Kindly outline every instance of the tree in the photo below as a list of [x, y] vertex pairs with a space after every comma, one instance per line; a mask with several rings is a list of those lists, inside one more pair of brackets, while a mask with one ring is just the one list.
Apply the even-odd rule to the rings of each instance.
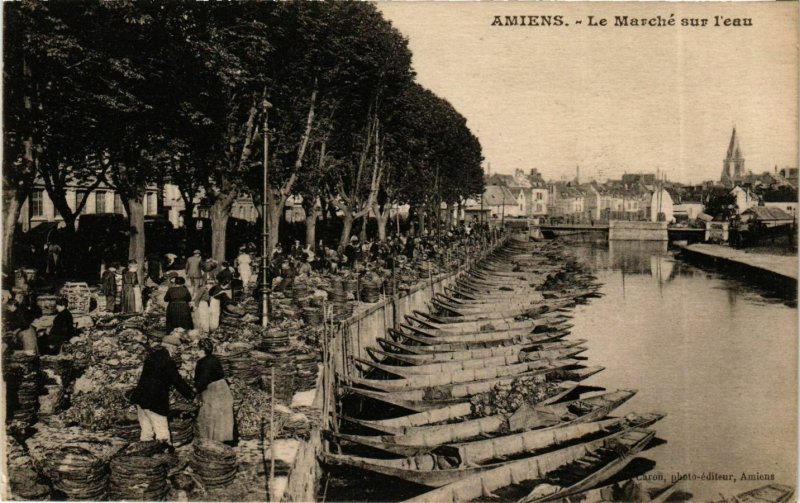
[[737, 213], [737, 203], [736, 198], [730, 191], [723, 194], [709, 196], [705, 204], [705, 212], [712, 216], [717, 220], [728, 220]]

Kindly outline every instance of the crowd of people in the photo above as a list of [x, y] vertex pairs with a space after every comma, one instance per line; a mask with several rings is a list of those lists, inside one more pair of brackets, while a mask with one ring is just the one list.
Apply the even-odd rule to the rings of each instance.
[[[175, 389], [188, 400], [199, 399], [198, 430], [203, 437], [224, 442], [233, 440], [233, 412], [232, 397], [221, 362], [214, 354], [214, 344], [204, 335], [217, 330], [224, 316], [241, 317], [243, 312], [236, 304], [261, 296], [262, 269], [253, 244], [241, 248], [234, 262], [220, 262], [204, 257], [199, 249], [182, 262], [172, 253], [160, 259], [149, 257], [140, 273], [136, 260], [130, 260], [123, 269], [118, 263], [108, 263], [101, 276], [100, 293], [105, 303], [99, 310], [117, 316], [141, 314], [150, 302], [163, 302], [165, 306], [165, 336], [155, 341], [146, 353], [138, 384], [130, 394], [131, 403], [136, 405], [142, 440], [170, 441], [168, 423], [170, 390]], [[296, 241], [285, 250], [279, 243], [269, 258], [267, 274], [270, 292], [288, 291], [297, 282], [314, 275], [365, 275], [391, 271], [408, 263], [423, 261], [446, 267], [462, 262], [485, 246], [494, 231], [476, 224], [453, 227], [443, 233], [425, 232], [416, 235], [396, 234], [383, 241], [352, 237], [341, 252], [321, 242], [316, 247]], [[47, 330], [35, 329], [34, 321], [41, 316], [33, 291], [4, 291], [5, 347], [52, 355], [59, 354], [63, 345], [78, 333], [66, 298], [57, 299], [52, 323]], [[196, 340], [206, 355], [196, 363], [193, 387], [181, 377], [172, 355], [182, 340], [173, 332], [177, 329], [194, 330]]]

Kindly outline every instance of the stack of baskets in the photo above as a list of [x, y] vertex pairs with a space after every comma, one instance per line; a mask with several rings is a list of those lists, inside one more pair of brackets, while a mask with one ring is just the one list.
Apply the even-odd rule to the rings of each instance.
[[195, 438], [193, 445], [193, 452], [190, 464], [193, 470], [199, 477], [207, 489], [225, 486], [234, 480], [237, 469], [236, 454], [232, 448], [220, 442], [202, 438]]
[[90, 311], [90, 303], [92, 296], [91, 292], [87, 283], [83, 282], [66, 282], [60, 291], [60, 295], [67, 298], [69, 310], [74, 313], [85, 313]]
[[226, 376], [236, 378], [251, 384], [257, 382], [261, 372], [261, 370], [251, 357], [251, 350], [250, 346], [246, 344], [229, 346], [227, 353], [218, 355], [221, 363], [222, 363]]
[[390, 297], [394, 295], [396, 290], [395, 286], [395, 282], [391, 277], [384, 280], [384, 291], [385, 295]]
[[192, 442], [194, 435], [194, 429], [195, 419], [197, 415], [197, 408], [190, 404], [177, 403], [170, 408], [169, 425], [173, 445], [178, 446], [182, 446]]
[[116, 455], [110, 462], [109, 497], [112, 500], [164, 501], [169, 491], [168, 474], [170, 459], [165, 452], [166, 446], [162, 442], [152, 441], [136, 442], [130, 444]]
[[314, 353], [299, 353], [294, 356], [294, 360], [296, 363], [296, 378], [295, 383], [298, 390], [309, 390], [314, 388], [316, 384], [318, 370], [317, 357]]
[[323, 320], [323, 316], [322, 309], [317, 307], [305, 307], [303, 310], [303, 319], [306, 325], [313, 326], [322, 324]]
[[45, 473], [53, 482], [54, 489], [64, 495], [65, 499], [74, 500], [89, 500], [100, 501], [106, 498], [108, 490], [108, 465], [85, 448], [74, 446], [66, 446], [52, 452], [46, 459]]
[[37, 422], [39, 409], [40, 363], [38, 355], [32, 351], [13, 351], [6, 359], [3, 370], [4, 378], [7, 384], [7, 398], [12, 411], [6, 420], [19, 422], [29, 426]]
[[114, 426], [111, 430], [114, 435], [120, 438], [130, 441], [137, 441], [140, 437], [140, 426], [136, 414], [132, 413], [125, 413], [124, 415], [118, 418]]
[[258, 347], [259, 350], [269, 353], [273, 353], [289, 346], [289, 337], [288, 332], [281, 330], [279, 331], [272, 331], [264, 335]]
[[274, 367], [275, 381], [274, 385], [275, 399], [276, 403], [280, 403], [286, 405], [290, 403], [295, 390], [298, 369], [294, 358], [289, 348], [283, 348], [272, 353], [276, 357], [271, 367], [265, 369], [261, 381], [263, 390], [269, 393], [272, 389], [272, 370]]
[[355, 299], [358, 299], [358, 289], [359, 283], [357, 277], [352, 276], [345, 279], [343, 284], [345, 293], [351, 293]]
[[370, 279], [368, 280], [364, 280], [362, 284], [362, 293], [361, 300], [366, 303], [374, 303], [379, 301], [380, 297], [381, 284], [378, 279]]

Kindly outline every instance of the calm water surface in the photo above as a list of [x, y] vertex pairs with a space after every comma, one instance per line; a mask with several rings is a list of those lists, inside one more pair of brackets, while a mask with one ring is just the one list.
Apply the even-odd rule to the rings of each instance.
[[611, 389], [636, 388], [640, 393], [618, 410], [622, 413], [633, 411], [662, 411], [669, 415], [654, 426], [664, 443], [639, 455], [657, 463], [650, 474], [661, 473], [668, 481], [676, 473], [701, 475], [711, 473], [732, 475], [738, 482], [696, 480], [686, 485], [696, 500], [719, 499], [720, 493], [729, 496], [770, 482], [741, 480], [742, 474], [774, 474], [776, 483], [796, 484], [797, 429], [797, 309], [735, 279], [687, 265], [666, 249], [666, 243], [613, 242], [593, 245], [575, 244], [574, 252], [602, 282], [604, 296], [574, 310], [572, 338], [587, 338], [589, 350], [584, 354], [592, 365], [602, 365], [607, 368], [586, 383]]

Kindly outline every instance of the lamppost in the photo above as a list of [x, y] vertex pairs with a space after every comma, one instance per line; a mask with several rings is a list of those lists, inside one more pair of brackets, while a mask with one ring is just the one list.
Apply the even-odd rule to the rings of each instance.
[[268, 116], [269, 110], [272, 106], [270, 102], [265, 99], [261, 102], [264, 114], [263, 121], [263, 163], [262, 208], [262, 252], [261, 269], [262, 273], [261, 290], [261, 327], [267, 327], [269, 322], [269, 305], [270, 301], [269, 296], [269, 250], [268, 203], [267, 201], [269, 188], [268, 167], [269, 144], [268, 125]]

